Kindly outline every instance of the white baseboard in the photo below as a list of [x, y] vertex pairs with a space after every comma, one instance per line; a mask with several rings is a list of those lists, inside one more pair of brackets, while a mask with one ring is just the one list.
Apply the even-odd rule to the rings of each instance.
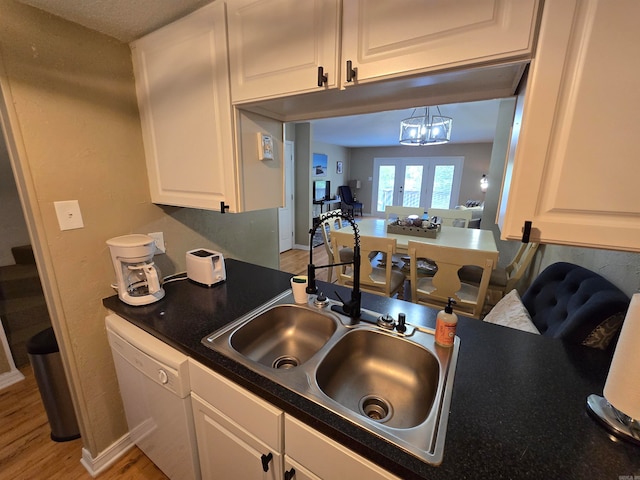
[[14, 369], [10, 371], [2, 374], [0, 374], [0, 390], [1, 390], [20, 381], [24, 380], [24, 376], [18, 369]]
[[293, 249], [300, 250], [304, 250], [309, 251], [310, 249], [308, 245], [294, 244]]
[[133, 448], [134, 444], [131, 440], [129, 433], [127, 433], [111, 445], [106, 449], [99, 453], [96, 458], [91, 457], [90, 452], [85, 448], [82, 449], [82, 454], [81, 463], [92, 477], [96, 477], [107, 469], [132, 448]]

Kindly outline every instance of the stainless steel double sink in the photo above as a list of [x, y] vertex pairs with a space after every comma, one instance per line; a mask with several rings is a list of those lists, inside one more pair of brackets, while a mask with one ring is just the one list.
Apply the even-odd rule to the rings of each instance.
[[318, 304], [312, 300], [306, 305], [295, 304], [290, 289], [255, 310], [204, 338], [202, 344], [233, 359], [254, 371], [318, 404], [431, 464], [439, 464], [442, 460], [449, 408], [459, 344], [457, 337], [453, 348], [444, 348], [435, 344], [432, 330], [414, 326], [408, 321], [405, 333], [376, 326], [375, 319], [381, 314], [363, 310], [363, 320], [354, 322], [348, 317], [330, 310], [334, 300]]

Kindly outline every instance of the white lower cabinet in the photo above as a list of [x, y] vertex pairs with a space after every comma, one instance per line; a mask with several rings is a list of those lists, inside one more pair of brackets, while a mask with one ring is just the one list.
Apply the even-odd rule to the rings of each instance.
[[248, 431], [241, 428], [229, 418], [223, 415], [208, 403], [203, 401], [197, 394], [192, 394], [192, 401], [198, 446], [201, 462], [202, 479], [234, 478], [239, 479], [267, 479], [274, 480], [282, 478], [282, 455], [272, 450]]
[[189, 359], [189, 366], [194, 420], [203, 480], [211, 479], [230, 478], [246, 480], [327, 480], [348, 478], [374, 480], [399, 480], [395, 476], [289, 415], [253, 394], [195, 361]]
[[283, 412], [207, 368], [190, 360], [189, 371], [192, 390], [192, 401], [197, 442], [203, 480], [224, 478], [250, 480], [281, 480], [283, 476]]

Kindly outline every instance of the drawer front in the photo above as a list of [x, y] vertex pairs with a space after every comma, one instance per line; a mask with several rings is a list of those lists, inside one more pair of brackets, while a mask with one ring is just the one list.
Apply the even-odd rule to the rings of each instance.
[[376, 480], [399, 480], [399, 478], [327, 437], [314, 430], [291, 416], [287, 415], [285, 419], [285, 449], [286, 455], [305, 467], [310, 472], [320, 478], [325, 479], [342, 478]]
[[283, 441], [283, 421], [284, 413], [258, 397], [195, 361], [189, 358], [189, 372], [192, 391], [233, 421], [259, 438], [272, 449], [278, 452], [282, 451]]

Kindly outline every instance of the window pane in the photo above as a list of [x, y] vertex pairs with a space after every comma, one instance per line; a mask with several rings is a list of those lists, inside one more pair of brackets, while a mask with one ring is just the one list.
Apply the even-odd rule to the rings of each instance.
[[405, 169], [404, 189], [402, 206], [409, 207], [419, 207], [420, 203], [421, 187], [422, 183], [423, 169], [423, 165], [407, 165]]
[[377, 211], [384, 211], [387, 205], [393, 205], [393, 196], [396, 168], [392, 165], [382, 165], [379, 170], [378, 187]]
[[454, 176], [455, 168], [453, 165], [438, 165], [435, 167], [433, 191], [431, 202], [431, 208], [439, 208], [446, 209], [450, 208], [450, 202]]

